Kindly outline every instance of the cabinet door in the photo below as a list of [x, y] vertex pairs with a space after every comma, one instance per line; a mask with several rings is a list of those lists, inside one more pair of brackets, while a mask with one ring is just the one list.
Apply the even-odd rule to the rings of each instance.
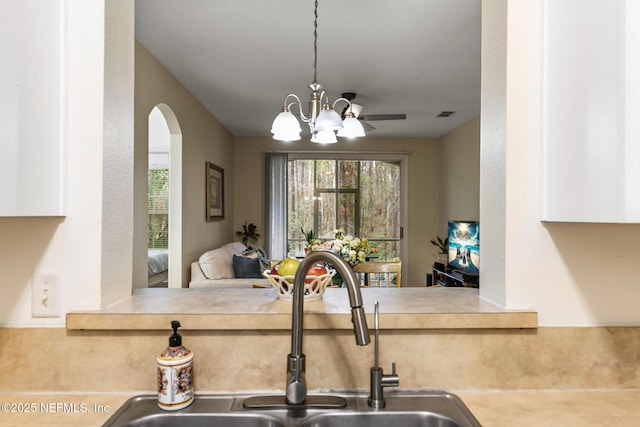
[[546, 221], [587, 222], [640, 222], [640, 169], [638, 128], [640, 121], [638, 106], [640, 99], [639, 81], [640, 45], [636, 20], [640, 18], [638, 2], [633, 0], [547, 0], [544, 4], [543, 73], [543, 169], [544, 185], [542, 219]]
[[64, 117], [63, 100], [64, 80], [63, 0], [44, 1], [22, 0], [3, 4], [0, 20], [0, 51], [4, 57], [0, 69], [0, 91], [2, 98], [0, 105], [0, 188], [0, 216], [60, 216], [64, 213], [63, 192], [63, 157]]

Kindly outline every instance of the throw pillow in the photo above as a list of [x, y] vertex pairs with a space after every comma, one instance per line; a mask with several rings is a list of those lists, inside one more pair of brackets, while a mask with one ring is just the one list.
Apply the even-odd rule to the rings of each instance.
[[200, 256], [199, 261], [200, 267], [207, 279], [222, 279], [233, 278], [234, 276], [232, 265], [232, 255], [241, 253], [247, 248], [242, 243], [234, 242], [235, 243], [230, 243], [218, 248], [207, 252]]
[[244, 251], [242, 252], [242, 256], [250, 258], [258, 258], [260, 262], [260, 266], [261, 270], [266, 270], [270, 269], [270, 264], [265, 252], [261, 247], [256, 249], [249, 247]]
[[240, 256], [233, 254], [233, 270], [235, 278], [262, 278], [260, 260], [256, 257], [253, 258]]

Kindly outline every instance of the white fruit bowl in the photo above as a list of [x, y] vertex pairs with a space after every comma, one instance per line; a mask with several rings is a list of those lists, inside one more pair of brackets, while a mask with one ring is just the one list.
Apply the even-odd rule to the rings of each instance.
[[[311, 301], [321, 299], [326, 288], [330, 284], [335, 273], [335, 271], [331, 271], [325, 274], [314, 276], [307, 276], [304, 284], [305, 288], [304, 293], [304, 301]], [[267, 278], [271, 284], [276, 289], [278, 299], [293, 301], [293, 284], [294, 276], [286, 276], [272, 275], [269, 270], [265, 270], [262, 275]]]

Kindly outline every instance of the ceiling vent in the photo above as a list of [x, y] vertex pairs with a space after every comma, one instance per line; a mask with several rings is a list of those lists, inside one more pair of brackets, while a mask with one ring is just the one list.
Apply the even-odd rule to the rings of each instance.
[[443, 111], [436, 116], [437, 117], [448, 117], [455, 113], [454, 111]]

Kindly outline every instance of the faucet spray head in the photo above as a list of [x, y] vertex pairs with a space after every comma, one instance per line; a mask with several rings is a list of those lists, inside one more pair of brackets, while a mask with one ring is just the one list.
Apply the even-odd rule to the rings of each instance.
[[366, 321], [365, 312], [363, 307], [356, 307], [352, 309], [352, 319], [354, 327], [354, 332], [356, 340], [357, 345], [362, 346], [367, 346], [370, 342], [370, 338]]

